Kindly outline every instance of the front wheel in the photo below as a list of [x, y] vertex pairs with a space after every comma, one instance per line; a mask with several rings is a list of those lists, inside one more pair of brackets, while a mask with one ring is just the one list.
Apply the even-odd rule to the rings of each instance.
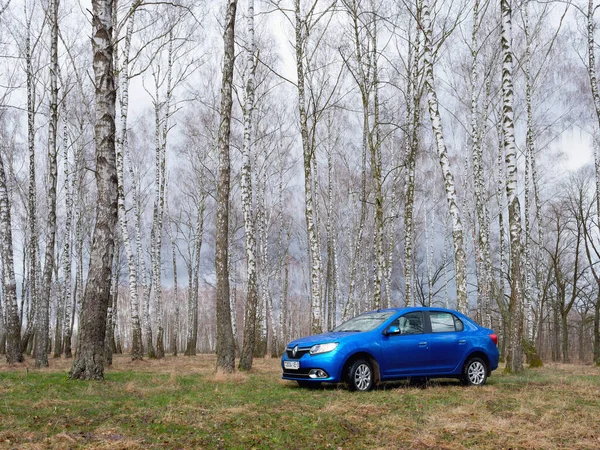
[[372, 366], [367, 360], [359, 359], [350, 366], [348, 373], [348, 380], [349, 390], [354, 391], [368, 391], [374, 388], [374, 376]]
[[488, 372], [487, 367], [485, 363], [482, 359], [476, 357], [469, 360], [465, 365], [463, 371], [462, 381], [464, 385], [471, 386], [483, 386], [486, 381], [488, 376]]

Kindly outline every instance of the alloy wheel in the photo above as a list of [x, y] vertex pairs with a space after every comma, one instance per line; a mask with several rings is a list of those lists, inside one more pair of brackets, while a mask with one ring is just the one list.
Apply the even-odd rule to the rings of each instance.
[[361, 391], [368, 390], [371, 384], [371, 376], [372, 376], [370, 367], [365, 363], [361, 363], [356, 369], [354, 375], [354, 382], [357, 389]]
[[473, 361], [468, 367], [467, 375], [469, 380], [471, 384], [476, 385], [481, 385], [485, 380], [486, 374], [486, 370], [483, 364], [479, 361]]

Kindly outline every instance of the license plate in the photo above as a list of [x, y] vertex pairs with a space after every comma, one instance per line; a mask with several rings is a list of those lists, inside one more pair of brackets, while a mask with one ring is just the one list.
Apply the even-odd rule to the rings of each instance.
[[284, 368], [287, 369], [297, 370], [300, 368], [300, 364], [299, 361], [284, 361]]

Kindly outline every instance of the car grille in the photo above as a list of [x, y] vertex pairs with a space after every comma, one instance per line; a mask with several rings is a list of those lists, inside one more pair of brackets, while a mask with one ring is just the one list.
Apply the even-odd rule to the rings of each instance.
[[286, 354], [289, 359], [300, 359], [302, 356], [310, 351], [310, 348], [300, 349], [300, 347], [297, 351], [296, 356], [293, 356], [293, 349], [287, 348], [286, 350]]
[[310, 379], [309, 374], [310, 369], [300, 369], [296, 370], [284, 369], [283, 372], [283, 376], [305, 379]]

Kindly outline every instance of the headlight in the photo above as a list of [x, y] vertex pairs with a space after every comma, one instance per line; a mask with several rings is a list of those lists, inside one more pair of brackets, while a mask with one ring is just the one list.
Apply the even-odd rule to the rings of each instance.
[[310, 352], [311, 355], [324, 353], [329, 352], [335, 349], [338, 345], [338, 343], [328, 343], [324, 344], [318, 344], [311, 347]]

